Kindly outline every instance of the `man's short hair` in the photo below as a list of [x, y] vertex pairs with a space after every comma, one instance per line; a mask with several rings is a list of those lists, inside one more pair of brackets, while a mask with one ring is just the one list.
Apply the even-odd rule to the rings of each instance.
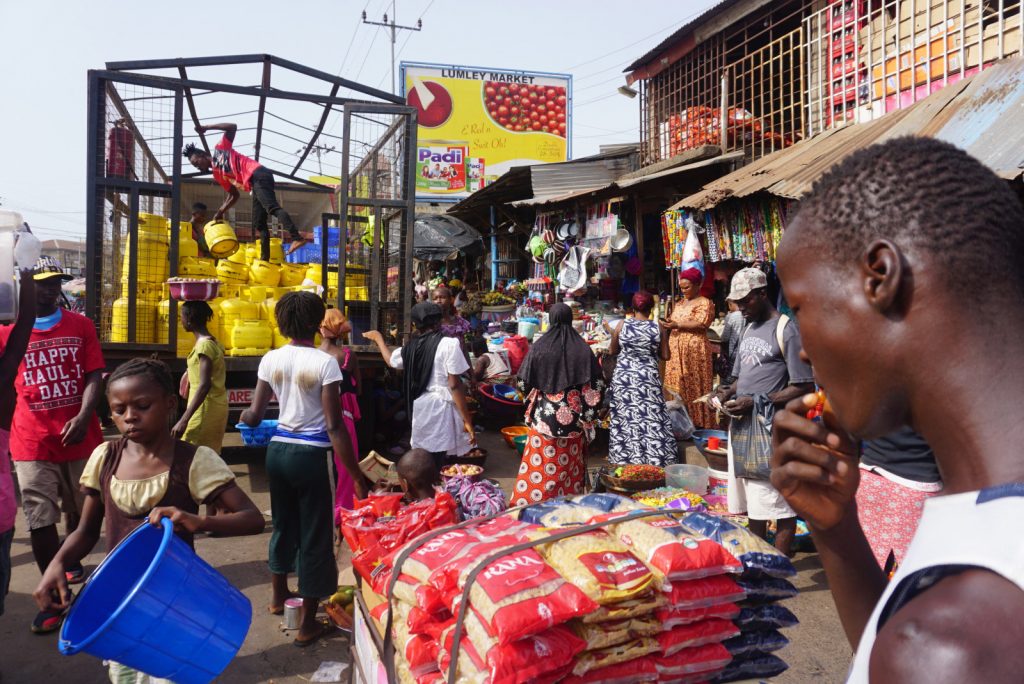
[[201, 212], [205, 212], [209, 209], [206, 204], [201, 202], [195, 202], [192, 206], [192, 212], [195, 213]]
[[987, 282], [996, 281], [1010, 286], [1000, 291], [1019, 302], [1024, 293], [1021, 263], [1024, 259], [1024, 207], [1009, 185], [981, 162], [952, 144], [930, 138], [904, 137], [859, 150], [840, 162], [817, 181], [810, 195], [804, 199], [794, 220], [801, 223], [801, 241], [821, 247], [823, 252], [852, 266], [873, 240], [888, 239], [908, 253], [921, 254], [943, 268], [951, 281], [977, 292]]

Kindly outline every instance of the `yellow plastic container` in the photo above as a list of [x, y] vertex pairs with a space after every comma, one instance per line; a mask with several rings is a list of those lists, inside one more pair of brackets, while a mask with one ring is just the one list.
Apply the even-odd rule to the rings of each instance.
[[287, 345], [290, 340], [280, 332], [278, 328], [274, 327], [272, 331], [273, 333], [273, 348], [278, 349], [283, 347]]
[[237, 251], [239, 247], [239, 243], [232, 227], [226, 221], [210, 221], [204, 227], [204, 236], [211, 255], [217, 258], [225, 259]]
[[245, 245], [245, 260], [248, 265], [260, 258], [260, 247], [259, 243], [253, 242]]
[[[222, 296], [209, 301], [208, 303], [213, 311], [213, 317], [208, 326], [210, 332], [223, 346], [227, 347], [227, 336], [224, 332], [221, 320], [221, 304], [227, 299]], [[223, 284], [220, 289], [222, 294], [225, 286]]]
[[217, 264], [216, 270], [216, 274], [218, 278], [227, 283], [245, 284], [248, 280], [248, 270], [246, 266], [226, 259], [220, 259]]
[[369, 301], [369, 288], [365, 287], [345, 287], [345, 298], [349, 301]]
[[[137, 299], [135, 303], [135, 343], [154, 343], [157, 317], [157, 305], [155, 301], [144, 299]], [[115, 300], [112, 309], [112, 318], [110, 342], [129, 342], [128, 325], [129, 301], [126, 297]]]
[[241, 247], [227, 258], [227, 259], [234, 263], [246, 266], [250, 263], [247, 257], [247, 250]]
[[251, 265], [249, 270], [251, 283], [271, 287], [277, 287], [281, 278], [281, 267], [275, 263], [259, 260], [255, 260]]
[[199, 253], [199, 249], [197, 241], [193, 239], [191, 223], [183, 221], [179, 223], [179, 247], [178, 251], [179, 265], [182, 258], [187, 257], [197, 257]]
[[261, 304], [263, 312], [262, 318], [268, 321], [276, 330], [277, 324], [275, 310], [276, 306], [280, 299], [280, 296], [276, 293], [277, 288], [275, 288], [266, 299], [263, 300]]
[[220, 330], [224, 341], [230, 342], [232, 329], [236, 321], [260, 321], [260, 315], [259, 306], [241, 297], [224, 299], [219, 304]]
[[[279, 238], [270, 238], [269, 243], [269, 260], [271, 263], [281, 265], [284, 261], [283, 241]], [[258, 250], [255, 256], [259, 256]]]
[[[169, 340], [170, 320], [170, 299], [165, 299], [159, 302], [157, 309], [157, 319], [155, 337], [157, 344], [167, 344]], [[176, 355], [181, 358], [187, 357], [196, 342], [193, 334], [186, 331], [181, 324], [179, 307], [176, 317], [177, 333]], [[214, 322], [212, 318], [209, 327], [212, 334], [214, 328]]]
[[184, 276], [200, 278], [213, 278], [217, 277], [217, 269], [215, 259], [194, 256], [190, 256], [179, 259], [178, 272], [178, 276]]
[[[158, 301], [163, 295], [164, 284], [158, 283], [138, 282], [136, 285], [136, 297], [140, 299], [144, 299], [152, 301]], [[131, 296], [128, 280], [125, 275], [121, 280], [121, 297], [127, 298]]]
[[[165, 234], [163, 239], [154, 238], [151, 234], [140, 231], [137, 247], [137, 282], [161, 283], [167, 279], [169, 270], [168, 257], [168, 247]], [[122, 246], [124, 250], [122, 261], [122, 277], [126, 279], [129, 273], [130, 263], [130, 243], [126, 241]]]
[[224, 299], [238, 297], [243, 286], [237, 283], [225, 283], [223, 281], [219, 289], [219, 296]]
[[158, 215], [146, 213], [138, 213], [138, 225], [140, 237], [144, 234], [153, 239], [168, 242], [168, 232], [170, 225], [170, 219]]
[[265, 354], [273, 347], [273, 330], [267, 321], [238, 320], [233, 323], [230, 335], [231, 348], [228, 353], [232, 356], [257, 356]]
[[295, 264], [286, 263], [281, 266], [281, 271], [280, 286], [287, 287], [291, 287], [301, 285], [306, 276], [306, 271], [309, 265], [297, 263]]
[[[319, 285], [323, 285], [322, 278], [322, 266], [319, 264], [310, 264], [307, 268], [305, 278], [310, 280]], [[328, 287], [338, 287], [338, 274], [334, 266], [328, 267]]]

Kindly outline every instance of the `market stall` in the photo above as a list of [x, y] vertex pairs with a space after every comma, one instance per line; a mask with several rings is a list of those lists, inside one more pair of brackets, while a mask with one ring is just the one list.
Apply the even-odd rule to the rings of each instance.
[[744, 528], [741, 521], [720, 514], [720, 503], [707, 492], [707, 477], [665, 482], [665, 472], [654, 490], [634, 491], [647, 483], [621, 471], [602, 473], [598, 488], [620, 487], [631, 495], [594, 492], [456, 521], [450, 509], [455, 501], [440, 493], [434, 501], [418, 502], [387, 520], [372, 514], [390, 502], [372, 495], [342, 520], [342, 533], [352, 548], [359, 581], [352, 648], [356, 682], [475, 682], [492, 684], [530, 682], [725, 682], [775, 676], [787, 668], [777, 653], [789, 642], [779, 630], [797, 624], [794, 614], [779, 603], [797, 593], [788, 579], [797, 573], [790, 561]]

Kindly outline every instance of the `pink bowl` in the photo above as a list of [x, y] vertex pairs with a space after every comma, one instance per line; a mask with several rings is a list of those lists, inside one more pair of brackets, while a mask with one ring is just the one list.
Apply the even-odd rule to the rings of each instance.
[[199, 281], [168, 281], [169, 291], [170, 297], [179, 301], [208, 301], [216, 298], [219, 290], [220, 281], [216, 280], [203, 280]]

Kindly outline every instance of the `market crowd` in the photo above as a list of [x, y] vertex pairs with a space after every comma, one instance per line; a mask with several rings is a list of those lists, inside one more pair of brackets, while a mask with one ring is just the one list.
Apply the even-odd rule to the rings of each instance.
[[[1024, 608], [1024, 537], [1004, 530], [1024, 512], [1024, 467], [1018, 451], [1020, 424], [1007, 411], [1019, 403], [1024, 367], [1012, 344], [1024, 330], [1024, 211], [1010, 187], [971, 157], [946, 143], [902, 138], [855, 153], [819, 181], [791, 223], [779, 248], [777, 271], [764, 264], [743, 268], [730, 278], [717, 355], [707, 339], [716, 317], [716, 303], [701, 294], [705, 272], [696, 266], [678, 273], [678, 294], [662, 308], [653, 293], [639, 291], [627, 302], [628, 316], [607, 329], [608, 343], [598, 353], [577, 332], [574, 309], [564, 302], [546, 305], [540, 335], [518, 359], [489, 344], [474, 317], [481, 293], [450, 280], [417, 287], [409, 339], [366, 333], [387, 366], [401, 375], [396, 401], [409, 426], [407, 452], [398, 462], [399, 483], [411, 500], [430, 497], [443, 467], [476, 447], [472, 396], [502, 383], [520, 396], [526, 430], [521, 463], [507, 505], [524, 506], [587, 491], [588, 454], [600, 427], [608, 426], [608, 466], [667, 466], [684, 455], [667, 401], [677, 395], [691, 429], [724, 431], [728, 513], [746, 515], [751, 530], [791, 556], [799, 516], [809, 526], [855, 656], [850, 681], [966, 681], [1019, 680], [1020, 609]], [[110, 550], [141, 521], [169, 517], [187, 544], [199, 533], [227, 536], [261, 533], [265, 522], [220, 456], [227, 419], [224, 352], [208, 328], [213, 311], [202, 301], [181, 306], [182, 325], [196, 338], [183, 376], [174, 379], [161, 361], [139, 358], [119, 365], [108, 375], [92, 321], [58, 306], [64, 270], [45, 256], [20, 275], [20, 318], [0, 331], [0, 611], [9, 578], [16, 500], [11, 468], [13, 462], [34, 559], [40, 572], [33, 632], [56, 630], [84, 573], [81, 562], [103, 535]], [[295, 646], [306, 647], [324, 633], [316, 618], [319, 602], [338, 588], [334, 540], [337, 509], [350, 509], [374, 487], [361, 470], [357, 431], [361, 374], [347, 338], [352, 329], [344, 315], [310, 292], [282, 296], [274, 313], [290, 344], [261, 358], [253, 401], [240, 420], [256, 427], [276, 396], [280, 417], [265, 458], [273, 514], [267, 561], [273, 576], [269, 612], [282, 613], [294, 573], [302, 606]], [[120, 437], [105, 442], [96, 412], [104, 399]], [[988, 288], [975, 307], [963, 307], [962, 291]], [[123, 667], [111, 662], [111, 677], [124, 677]]]

